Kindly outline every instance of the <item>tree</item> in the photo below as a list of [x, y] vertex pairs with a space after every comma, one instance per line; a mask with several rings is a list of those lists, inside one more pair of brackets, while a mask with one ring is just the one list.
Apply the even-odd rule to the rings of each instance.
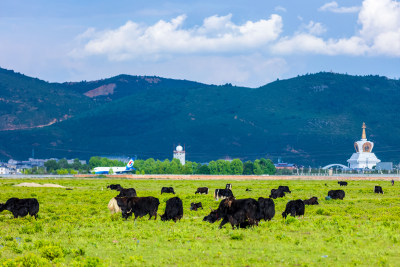
[[134, 168], [138, 171], [140, 172], [143, 168], [144, 162], [144, 160], [135, 160], [134, 163]]
[[168, 173], [173, 174], [181, 174], [182, 170], [182, 166], [180, 160], [175, 158], [170, 162], [169, 171]]
[[89, 161], [90, 170], [91, 169], [95, 169], [93, 168], [100, 167], [101, 165], [101, 158], [96, 156], [97, 157], [91, 157]]
[[254, 166], [253, 162], [249, 161], [248, 161], [244, 163], [243, 166], [243, 174], [246, 175], [251, 175], [253, 174]]
[[266, 160], [265, 170], [264, 168], [264, 173], [267, 174], [272, 175], [276, 173], [276, 168], [272, 161], [269, 159]]
[[217, 163], [215, 161], [211, 161], [210, 163], [209, 161], [208, 169], [209, 167], [210, 174], [218, 174], [218, 170]]
[[45, 162], [44, 165], [46, 168], [48, 172], [53, 172], [55, 170], [59, 169], [59, 168], [58, 164], [56, 160], [49, 160]]
[[156, 163], [154, 159], [152, 158], [148, 158], [150, 159], [145, 160], [143, 165], [143, 169], [145, 172], [145, 173], [149, 174], [153, 174], [155, 173]]
[[263, 170], [260, 164], [260, 159], [259, 161], [258, 159], [254, 161], [254, 165], [253, 172], [255, 175], [261, 175], [263, 174]]
[[235, 175], [239, 175], [243, 174], [243, 164], [241, 160], [239, 159], [233, 159], [231, 163], [230, 161], [230, 166], [231, 174]]
[[112, 168], [110, 168], [108, 174], [112, 175], [113, 173], [114, 175], [114, 172]]
[[60, 169], [68, 169], [69, 167], [69, 165], [67, 159], [64, 158], [59, 160], [58, 165]]
[[210, 174], [210, 170], [208, 166], [205, 164], [202, 165], [201, 164], [197, 171], [198, 174], [203, 174], [207, 175]]
[[82, 165], [78, 158], [75, 158], [72, 164], [71, 163], [71, 167], [75, 170], [77, 170], [81, 169]]
[[225, 160], [217, 160], [217, 170], [218, 174], [220, 174], [225, 175], [230, 174], [230, 162]]

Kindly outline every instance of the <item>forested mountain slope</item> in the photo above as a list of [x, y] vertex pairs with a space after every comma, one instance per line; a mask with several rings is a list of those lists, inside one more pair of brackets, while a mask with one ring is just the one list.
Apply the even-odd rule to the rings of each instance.
[[0, 149], [1, 157], [27, 158], [34, 147], [36, 157], [74, 157], [87, 158], [94, 155], [136, 155], [140, 158], [171, 158], [174, 145], [181, 144], [186, 146], [188, 160], [202, 162], [227, 157], [245, 160], [266, 157], [276, 160], [279, 156], [286, 161], [315, 166], [331, 163], [345, 163], [354, 151], [353, 142], [360, 139], [362, 121], [367, 124], [367, 138], [375, 142], [374, 151], [382, 161], [398, 161], [397, 137], [400, 130], [399, 110], [400, 82], [377, 76], [354, 76], [330, 73], [317, 73], [274, 82], [256, 89], [232, 86], [228, 84], [223, 86], [207, 85], [190, 81], [166, 79], [158, 77], [148, 77], [121, 75], [108, 79], [92, 82], [45, 84], [41, 90], [49, 90], [51, 86], [76, 97], [77, 106], [70, 102], [71, 117], [47, 127], [0, 132]]

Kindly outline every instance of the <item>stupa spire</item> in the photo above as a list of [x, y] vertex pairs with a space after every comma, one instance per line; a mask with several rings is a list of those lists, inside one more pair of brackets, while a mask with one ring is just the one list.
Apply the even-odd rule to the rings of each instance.
[[366, 126], [364, 121], [362, 127], [363, 131], [362, 129], [362, 135], [361, 139], [366, 139], [366, 130], [365, 132]]

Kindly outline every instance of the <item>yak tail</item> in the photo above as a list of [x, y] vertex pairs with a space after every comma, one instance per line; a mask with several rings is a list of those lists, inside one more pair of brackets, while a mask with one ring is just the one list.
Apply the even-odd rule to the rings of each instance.
[[109, 211], [110, 209], [111, 214], [112, 214], [116, 213], [121, 212], [121, 208], [119, 207], [115, 198], [113, 198], [109, 201], [108, 206]]

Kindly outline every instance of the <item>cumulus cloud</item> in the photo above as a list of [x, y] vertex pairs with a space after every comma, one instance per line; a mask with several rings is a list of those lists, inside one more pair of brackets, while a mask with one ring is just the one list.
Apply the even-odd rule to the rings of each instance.
[[373, 53], [391, 55], [400, 56], [400, 3], [396, 1], [386, 0], [375, 1], [373, 0], [365, 0], [363, 3], [363, 7], [360, 12], [359, 17], [359, 23], [363, 26], [360, 31], [360, 35], [367, 43], [371, 45], [371, 49]]
[[184, 28], [185, 14], [168, 21], [161, 20], [150, 26], [144, 26], [134, 22], [130, 21], [116, 29], [96, 32], [90, 29], [80, 36], [88, 37], [90, 34], [89, 40], [83, 48], [72, 51], [72, 54], [76, 56], [99, 55], [107, 55], [109, 59], [118, 61], [152, 55], [156, 57], [166, 55], [204, 53], [223, 53], [243, 51], [247, 49], [262, 47], [278, 38], [282, 30], [282, 18], [278, 15], [273, 15], [267, 20], [262, 19], [258, 21], [248, 21], [241, 25], [238, 25], [232, 22], [232, 14], [225, 16], [213, 16], [205, 18], [201, 26], [197, 26], [187, 29]]
[[345, 7], [339, 7], [338, 3], [336, 1], [332, 1], [332, 2], [327, 3], [319, 8], [319, 11], [327, 11], [337, 13], [355, 13], [359, 12], [360, 8], [359, 6]]
[[337, 39], [331, 38], [327, 40], [317, 37], [326, 30], [321, 24], [312, 21], [301, 31], [294, 34], [294, 36], [288, 36], [281, 38], [272, 45], [272, 51], [283, 54], [298, 53], [309, 53], [329, 55], [353, 55], [357, 56], [364, 55], [377, 55], [400, 56], [400, 3], [393, 0], [364, 0], [358, 16], [358, 22], [361, 26], [361, 29], [355, 33], [353, 37]]
[[[169, 21], [160, 20], [152, 25], [143, 25], [130, 20], [118, 28], [101, 31], [91, 28], [78, 37], [80, 46], [70, 53], [75, 56], [80, 57], [95, 55], [105, 56], [112, 61], [124, 61], [132, 59], [142, 59], [146, 61], [151, 61], [163, 59], [170, 59], [177, 56], [210, 55], [226, 56], [233, 55], [249, 55], [255, 52], [262, 53], [265, 57], [269, 53], [286, 54], [301, 53], [306, 54], [369, 56], [384, 55], [396, 57], [400, 56], [400, 3], [394, 0], [364, 0], [358, 14], [359, 29], [351, 36], [343, 38], [323, 38], [322, 35], [326, 36], [327, 28], [319, 22], [311, 21], [307, 23], [303, 22], [298, 31], [288, 36], [281, 36], [283, 27], [282, 17], [273, 13], [268, 19], [263, 19], [256, 21], [249, 21], [239, 24], [233, 22], [231, 13], [225, 16], [216, 15], [205, 18], [200, 26], [185, 27], [186, 15], [177, 16]], [[331, 2], [323, 6], [319, 10], [339, 10], [349, 12], [350, 8], [339, 7], [336, 2]]]

